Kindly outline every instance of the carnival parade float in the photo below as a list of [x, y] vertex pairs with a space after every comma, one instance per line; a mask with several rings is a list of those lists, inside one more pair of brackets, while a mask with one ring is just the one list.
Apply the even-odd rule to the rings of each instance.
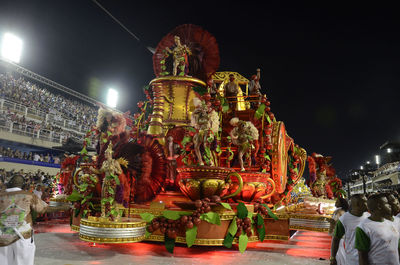
[[[307, 198], [314, 198], [321, 202], [326, 195], [325, 185], [328, 181], [321, 174], [326, 168], [319, 166], [313, 167], [315, 179], [309, 183], [311, 192], [302, 178], [307, 159], [306, 151], [295, 143], [289, 135], [283, 122], [277, 120], [271, 109], [271, 103], [266, 95], [261, 94], [259, 68], [250, 79], [231, 71], [217, 72], [220, 58], [216, 40], [210, 33], [195, 25], [186, 24], [177, 27], [163, 38], [157, 46], [153, 59], [155, 77], [144, 90], [147, 100], [137, 104], [140, 111], [132, 116], [127, 113], [122, 114], [106, 108], [100, 108], [96, 126], [87, 133], [79, 158], [70, 158], [61, 173], [60, 190], [74, 205], [71, 226], [84, 241], [100, 243], [125, 243], [143, 241], [163, 241], [168, 251], [172, 252], [175, 243], [184, 243], [189, 247], [193, 245], [226, 246], [239, 245], [239, 250], [244, 251], [248, 242], [261, 241], [268, 239], [289, 240], [291, 229], [300, 229], [299, 221], [294, 223], [291, 219], [310, 221], [329, 217], [327, 210], [319, 205], [320, 211], [306, 212], [307, 206], [299, 207], [300, 203], [307, 204]], [[94, 141], [96, 144], [96, 155], [87, 151]], [[312, 156], [316, 166], [327, 162]], [[69, 162], [76, 165], [71, 171]]]

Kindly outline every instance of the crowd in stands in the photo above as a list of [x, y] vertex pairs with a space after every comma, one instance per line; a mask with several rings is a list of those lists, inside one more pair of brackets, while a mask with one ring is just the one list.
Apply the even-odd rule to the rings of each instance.
[[[0, 110], [0, 126], [6, 129], [12, 125], [13, 133], [24, 133], [55, 142], [61, 142], [65, 139], [71, 137], [78, 139], [82, 139], [84, 134], [96, 121], [98, 108], [87, 103], [83, 103], [69, 98], [51, 91], [47, 88], [41, 87], [22, 78], [16, 78], [9, 73], [5, 74], [0, 74], [0, 99], [8, 100], [9, 103]], [[32, 110], [38, 113], [33, 118], [28, 112], [28, 117], [20, 110], [10, 109], [9, 104], [13, 105], [15, 103], [25, 107], [17, 107]]]
[[79, 102], [79, 101], [70, 99], [64, 96], [55, 94], [47, 89], [36, 85], [28, 81], [21, 77], [17, 79], [10, 74], [6, 74], [0, 74], [0, 97], [1, 97], [32, 108], [37, 108], [44, 112], [58, 115], [77, 124], [95, 124], [97, 115], [97, 108], [86, 103]]
[[49, 163], [60, 164], [60, 159], [58, 156], [54, 156], [48, 153], [46, 155], [35, 153], [29, 152], [29, 153], [16, 150], [10, 148], [6, 148], [2, 146], [0, 146], [0, 157], [4, 157], [15, 158], [34, 161], [39, 162], [45, 162]]
[[339, 198], [336, 203], [337, 210], [334, 212], [331, 225], [334, 229], [332, 235], [331, 253], [330, 264], [400, 264], [399, 256], [400, 248], [400, 195], [395, 191], [391, 190], [366, 194], [356, 194], [350, 197], [349, 202], [343, 198]]
[[34, 137], [40, 132], [39, 136], [43, 138], [51, 138], [55, 140], [55, 142], [61, 142], [65, 139], [72, 137], [76, 139], [82, 139], [84, 135], [68, 130], [64, 130], [59, 126], [53, 123], [43, 121], [38, 122], [33, 119], [29, 119], [22, 115], [8, 109], [6, 110], [0, 110], [0, 126], [7, 129], [12, 125], [12, 132], [19, 134], [25, 134], [30, 135]]
[[3, 167], [0, 171], [0, 191], [4, 190], [9, 180], [15, 175], [21, 175], [25, 180], [24, 187], [23, 185], [23, 190], [32, 192], [34, 193], [43, 200], [48, 202], [52, 195], [55, 189], [54, 180], [54, 176], [39, 170], [32, 172], [27, 172], [22, 169], [19, 171], [14, 170], [6, 171]]

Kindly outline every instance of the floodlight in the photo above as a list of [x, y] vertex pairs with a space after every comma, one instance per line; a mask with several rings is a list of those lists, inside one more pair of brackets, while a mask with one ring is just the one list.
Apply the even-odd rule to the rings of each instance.
[[387, 153], [391, 153], [392, 151], [391, 147], [390, 149], [389, 147], [387, 150]]
[[363, 166], [360, 166], [360, 169], [363, 170]]
[[379, 155], [375, 155], [375, 161], [378, 166], [380, 163], [380, 156]]
[[20, 62], [21, 52], [22, 54], [22, 46], [23, 44], [21, 39], [14, 35], [10, 33], [5, 33], [3, 36], [1, 46], [1, 56], [6, 59], [13, 62], [18, 63]]
[[107, 105], [113, 108], [116, 108], [118, 99], [118, 94], [120, 93], [114, 89], [110, 88], [109, 90], [108, 88], [107, 99]]
[[367, 161], [366, 164], [370, 164], [370, 161]]

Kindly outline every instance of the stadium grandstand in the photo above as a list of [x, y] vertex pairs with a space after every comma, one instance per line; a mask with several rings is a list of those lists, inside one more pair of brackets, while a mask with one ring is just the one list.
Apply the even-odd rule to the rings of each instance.
[[[0, 59], [0, 170], [1, 174], [0, 183], [5, 181], [5, 177], [22, 171], [27, 176], [39, 175], [54, 176], [58, 171], [66, 150], [60, 147], [68, 141], [82, 142], [85, 134], [96, 122], [98, 107], [97, 101], [28, 70], [16, 64]], [[44, 180], [39, 178], [40, 183]]]

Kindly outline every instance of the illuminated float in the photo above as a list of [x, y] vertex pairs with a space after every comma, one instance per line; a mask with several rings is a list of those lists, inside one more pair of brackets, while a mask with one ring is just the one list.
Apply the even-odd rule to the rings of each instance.
[[[81, 153], [80, 165], [73, 176], [74, 190], [69, 196], [75, 207], [72, 224], [80, 224], [80, 238], [85, 241], [108, 243], [134, 242], [144, 240], [165, 242], [167, 250], [172, 251], [175, 243], [186, 243], [189, 247], [193, 245], [231, 246], [238, 242], [240, 251], [244, 251], [248, 242], [269, 239], [289, 240], [290, 212], [273, 212], [278, 208], [289, 206], [293, 188], [301, 180], [307, 157], [306, 151], [300, 147], [288, 136], [284, 123], [275, 119], [267, 96], [260, 93], [260, 69], [249, 80], [236, 72], [217, 72], [219, 64], [219, 52], [216, 40], [212, 35], [198, 26], [186, 24], [176, 28], [163, 38], [157, 47], [153, 59], [155, 77], [144, 90], [147, 100], [138, 104], [139, 112], [131, 116], [103, 108], [99, 110], [97, 125], [87, 133]], [[97, 156], [88, 155], [87, 147], [94, 138], [97, 142]]]

